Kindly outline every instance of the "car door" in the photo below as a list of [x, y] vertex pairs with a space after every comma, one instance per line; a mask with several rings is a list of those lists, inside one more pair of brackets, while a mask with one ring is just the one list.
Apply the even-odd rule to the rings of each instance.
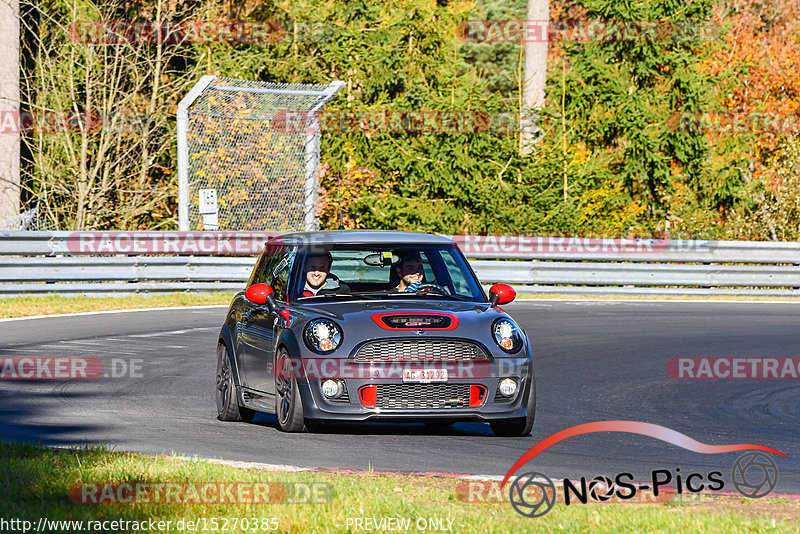
[[[257, 332], [252, 329], [250, 319], [258, 305], [250, 301], [242, 294], [240, 298], [241, 304], [237, 311], [235, 319], [236, 323], [234, 347], [240, 384], [244, 387], [251, 387], [246, 371], [246, 362], [248, 358], [249, 349], [256, 341]], [[267, 273], [276, 253], [280, 252], [282, 247], [267, 246], [261, 255], [247, 283], [247, 287], [257, 283], [267, 283], [269, 278]]]
[[[242, 317], [243, 344], [242, 361], [249, 388], [267, 394], [274, 394], [274, 374], [273, 370], [275, 351], [276, 329], [281, 318], [277, 313], [270, 311], [267, 305], [252, 305]], [[288, 282], [296, 251], [296, 247], [286, 246], [276, 253], [262, 275], [253, 283], [266, 283], [273, 287], [275, 301], [285, 301]]]

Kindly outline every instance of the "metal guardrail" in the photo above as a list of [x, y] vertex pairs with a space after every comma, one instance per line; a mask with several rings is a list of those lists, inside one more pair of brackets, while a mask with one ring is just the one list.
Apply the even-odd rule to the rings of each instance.
[[[800, 243], [711, 241], [689, 241], [473, 236], [453, 236], [468, 258], [483, 283], [507, 282], [523, 293], [618, 294], [689, 294], [800, 295]], [[121, 294], [183, 291], [236, 291], [242, 288], [265, 241], [272, 234], [239, 232], [0, 232], [0, 296], [49, 293], [80, 294]]]
[[[451, 236], [468, 257], [482, 259], [525, 259], [578, 261], [670, 262], [723, 263], [800, 264], [800, 242], [764, 242], [685, 240], [574, 238], [513, 236], [459, 236]], [[48, 255], [170, 254], [183, 255], [258, 255], [268, 237], [280, 234], [267, 232], [123, 232], [24, 232], [0, 231], [0, 255]]]

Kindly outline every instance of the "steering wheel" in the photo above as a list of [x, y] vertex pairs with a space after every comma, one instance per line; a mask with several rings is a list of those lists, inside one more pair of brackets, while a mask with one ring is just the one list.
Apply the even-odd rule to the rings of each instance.
[[433, 291], [448, 295], [450, 294], [449, 290], [443, 286], [436, 284], [430, 283], [426, 283], [428, 284], [423, 284], [419, 286], [416, 290], [416, 292], [424, 292]]

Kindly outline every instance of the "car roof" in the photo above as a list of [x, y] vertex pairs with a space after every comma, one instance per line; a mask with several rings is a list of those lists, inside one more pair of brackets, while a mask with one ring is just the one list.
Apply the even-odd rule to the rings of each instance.
[[295, 232], [283, 234], [273, 239], [282, 239], [285, 243], [324, 245], [353, 244], [383, 244], [390, 243], [394, 245], [441, 245], [452, 244], [452, 240], [448, 237], [422, 233], [391, 231], [359, 230], [330, 230], [328, 231], [304, 232]]

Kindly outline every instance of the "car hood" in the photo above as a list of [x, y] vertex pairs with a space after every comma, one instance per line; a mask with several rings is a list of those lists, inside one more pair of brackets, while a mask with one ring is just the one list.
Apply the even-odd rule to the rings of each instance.
[[[323, 317], [332, 319], [340, 323], [346, 333], [357, 331], [357, 337], [364, 339], [379, 337], [394, 337], [415, 336], [420, 329], [429, 331], [432, 336], [436, 335], [471, 338], [476, 337], [483, 338], [488, 336], [493, 321], [500, 317], [509, 317], [504, 311], [498, 308], [493, 308], [487, 303], [406, 299], [400, 300], [385, 300], [369, 301], [347, 301], [316, 303], [310, 303], [291, 307], [296, 320], [295, 326], [300, 326], [313, 319]], [[455, 327], [447, 330], [419, 328], [410, 328], [396, 329], [388, 328], [376, 317], [382, 314], [449, 314], [456, 317]]]
[[380, 313], [411, 312], [450, 313], [459, 315], [463, 313], [474, 313], [479, 314], [493, 311], [487, 303], [436, 300], [398, 299], [385, 300], [321, 302], [299, 305], [292, 308], [304, 315], [320, 315], [345, 321], [356, 320], [363, 318], [369, 319], [372, 315]]

